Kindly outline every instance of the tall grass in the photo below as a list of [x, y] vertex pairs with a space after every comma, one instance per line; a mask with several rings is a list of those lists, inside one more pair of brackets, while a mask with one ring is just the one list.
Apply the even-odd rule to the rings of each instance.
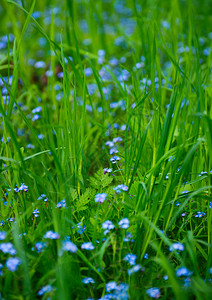
[[[75, 1], [20, 1], [4, 0], [0, 5], [0, 69], [1, 97], [0, 111], [2, 120], [1, 128], [0, 161], [1, 170], [0, 249], [0, 299], [147, 299], [151, 298], [172, 299], [211, 299], [212, 254], [211, 245], [212, 130], [211, 81], [211, 21], [209, 1], [135, 1]], [[136, 262], [126, 261], [126, 254], [136, 255]], [[20, 259], [17, 267], [13, 261], [10, 266], [7, 260], [12, 257]], [[89, 250], [83, 249], [82, 245], [90, 241], [94, 247]], [[106, 233], [104, 222], [109, 220], [113, 223]], [[92, 277], [93, 283], [87, 284], [83, 281]], [[50, 230], [56, 232], [49, 237], [45, 236]], [[130, 223], [123, 228], [120, 220]], [[97, 202], [98, 194], [105, 199]], [[110, 173], [104, 168], [113, 168]]]

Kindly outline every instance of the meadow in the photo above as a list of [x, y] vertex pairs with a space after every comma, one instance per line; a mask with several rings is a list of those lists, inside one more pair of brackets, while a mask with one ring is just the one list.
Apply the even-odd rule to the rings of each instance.
[[212, 230], [211, 226], [212, 164], [212, 5], [210, 0], [94, 0], [16, 0], [0, 0], [0, 139], [0, 300], [40, 299], [79, 300], [146, 300], [150, 299], [203, 300], [212, 300]]

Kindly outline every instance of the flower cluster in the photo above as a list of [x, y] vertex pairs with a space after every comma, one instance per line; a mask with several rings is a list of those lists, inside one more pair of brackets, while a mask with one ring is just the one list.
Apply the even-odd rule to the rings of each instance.
[[108, 220], [102, 223], [102, 228], [105, 229], [104, 234], [105, 235], [111, 230], [115, 228], [114, 223], [113, 225], [112, 221]]
[[12, 272], [16, 271], [21, 262], [20, 259], [16, 257], [11, 257], [13, 258], [8, 258], [6, 262], [6, 267]]
[[66, 200], [64, 199], [62, 200], [59, 202], [58, 202], [56, 207], [59, 208], [66, 208]]
[[126, 229], [129, 227], [129, 223], [130, 223], [128, 218], [123, 218], [123, 219], [119, 221], [118, 226], [119, 224], [119, 228]]
[[48, 200], [48, 199], [45, 194], [41, 194], [41, 196], [39, 196], [37, 200], [43, 200], [45, 202], [49, 201]]
[[17, 187], [14, 188], [14, 191], [17, 193], [22, 191], [27, 192], [28, 192], [28, 186], [27, 186], [23, 183], [22, 182], [19, 188]]
[[102, 203], [104, 202], [107, 196], [107, 194], [105, 193], [98, 193], [100, 194], [96, 194], [95, 197], [95, 202]]
[[117, 194], [121, 193], [121, 191], [128, 191], [128, 187], [126, 185], [122, 184], [119, 185], [113, 188], [113, 191], [114, 189]]
[[45, 235], [44, 236], [45, 239], [59, 239], [60, 237], [61, 236], [57, 233], [52, 231], [47, 231]]
[[16, 254], [16, 250], [13, 245], [13, 244], [9, 242], [7, 243], [1, 243], [0, 246], [0, 250], [4, 253], [10, 253], [8, 254], [14, 255]]

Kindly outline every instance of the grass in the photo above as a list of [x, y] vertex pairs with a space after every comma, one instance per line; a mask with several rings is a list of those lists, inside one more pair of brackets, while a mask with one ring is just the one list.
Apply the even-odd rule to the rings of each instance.
[[64, 1], [53, 0], [21, 1], [3, 0], [0, 5], [0, 56], [1, 114], [0, 175], [1, 181], [0, 230], [0, 299], [148, 299], [152, 298], [185, 300], [190, 299], [206, 300], [212, 297], [211, 199], [212, 177], [212, 136], [211, 73], [212, 59], [211, 52], [212, 34], [210, 30], [212, 23], [210, 1], [153, 1], [125, 0], [86, 1], [82, 0]]

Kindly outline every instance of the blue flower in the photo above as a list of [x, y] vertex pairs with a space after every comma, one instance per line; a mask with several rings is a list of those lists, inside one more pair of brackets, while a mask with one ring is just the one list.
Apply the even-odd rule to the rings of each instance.
[[15, 257], [11, 258], [8, 258], [6, 262], [6, 266], [9, 270], [13, 272], [17, 270], [18, 267], [21, 262], [19, 258]]
[[140, 264], [136, 264], [138, 265], [134, 265], [131, 269], [128, 270], [128, 274], [129, 276], [134, 273], [139, 271], [141, 269], [141, 265]]
[[126, 261], [131, 265], [135, 265], [135, 262], [137, 258], [137, 256], [133, 254], [127, 254], [124, 258], [125, 262]]
[[47, 231], [45, 235], [44, 234], [44, 238], [49, 239], [59, 239], [60, 237], [58, 233], [51, 231]]
[[119, 152], [116, 148], [111, 148], [109, 151], [110, 156], [111, 155], [115, 154]]
[[28, 190], [28, 186], [27, 186], [23, 183], [22, 182], [18, 190], [18, 191], [22, 191], [27, 192]]
[[25, 147], [28, 149], [34, 149], [36, 147], [32, 144], [30, 143]]
[[105, 144], [105, 145], [110, 147], [110, 148], [114, 146], [114, 143], [110, 141], [107, 141]]
[[145, 259], [149, 259], [149, 254], [147, 253], [145, 253], [144, 256]]
[[117, 156], [114, 156], [110, 158], [110, 161], [114, 164], [121, 159], [121, 158]]
[[46, 243], [42, 242], [37, 242], [35, 245], [35, 247], [37, 251], [37, 253], [43, 252], [44, 248], [48, 245]]
[[40, 212], [38, 211], [40, 210], [37, 209], [33, 210], [33, 213], [36, 218], [38, 217]]
[[201, 218], [206, 215], [205, 214], [204, 212], [203, 212], [198, 211], [196, 215], [194, 216], [196, 217]]
[[118, 226], [119, 224], [119, 228], [127, 229], [129, 227], [129, 223], [130, 223], [128, 219], [129, 218], [123, 218], [123, 219], [119, 221]]
[[186, 276], [187, 277], [191, 275], [193, 273], [190, 271], [185, 267], [181, 267], [177, 269], [176, 272], [177, 277]]
[[4, 231], [0, 231], [0, 240], [4, 240], [6, 237], [7, 233]]
[[45, 194], [41, 194], [41, 196], [39, 196], [37, 200], [43, 200], [45, 202], [49, 201], [48, 200], [48, 199]]
[[160, 297], [160, 289], [155, 287], [151, 288], [147, 290], [146, 291], [147, 295], [150, 297], [157, 299]]
[[50, 285], [45, 285], [47, 286], [44, 286], [39, 290], [37, 294], [38, 296], [42, 296], [43, 294], [51, 292], [53, 289], [54, 288]]
[[116, 289], [117, 287], [117, 283], [114, 281], [110, 281], [112, 282], [108, 282], [106, 285], [106, 292], [109, 292]]
[[184, 279], [184, 286], [186, 287], [191, 286], [191, 278], [188, 277]]
[[16, 250], [13, 245], [13, 244], [9, 242], [7, 243], [1, 243], [0, 246], [0, 250], [4, 253], [10, 253], [8, 254], [14, 255], [16, 254]]
[[43, 134], [38, 134], [38, 139], [41, 140], [45, 137], [44, 136]]
[[123, 240], [125, 242], [130, 242], [128, 241], [134, 242], [133, 238], [132, 240], [133, 237], [131, 233], [129, 231], [128, 233], [127, 231], [126, 236]]
[[66, 200], [65, 199], [61, 200], [60, 202], [58, 202], [56, 207], [59, 208], [65, 208], [66, 206]]
[[0, 276], [3, 276], [2, 267], [3, 269], [3, 264], [0, 263]]
[[69, 241], [64, 241], [62, 247], [63, 251], [69, 251], [73, 253], [77, 252], [78, 248], [77, 247], [73, 242]]
[[128, 191], [128, 187], [126, 185], [122, 184], [119, 185], [112, 189], [114, 190], [116, 190], [114, 191], [118, 194], [122, 192], [120, 191]]
[[102, 228], [107, 230], [104, 231], [105, 236], [110, 230], [115, 228], [114, 224], [109, 220], [106, 221], [102, 223]]
[[35, 114], [32, 119], [33, 122], [39, 119], [40, 118], [41, 118], [39, 115]]
[[93, 284], [96, 282], [92, 279], [94, 278], [88, 277], [87, 278], [83, 278], [82, 281], [84, 284], [94, 283]]
[[103, 169], [104, 173], [104, 174], [109, 173], [113, 172], [112, 171], [112, 168], [105, 168]]
[[89, 250], [93, 250], [95, 248], [91, 242], [85, 242], [87, 243], [83, 243], [81, 246], [81, 249]]
[[168, 280], [168, 275], [164, 275], [163, 278], [164, 280]]
[[174, 250], [183, 251], [184, 249], [184, 245], [180, 243], [174, 243], [169, 247], [169, 251], [172, 252]]
[[107, 196], [107, 194], [105, 193], [98, 193], [100, 194], [96, 194], [95, 197], [95, 202], [102, 203], [103, 203], [105, 199]]
[[121, 142], [123, 139], [120, 137], [115, 138], [113, 139], [113, 143]]
[[[86, 229], [85, 225], [81, 226], [81, 222], [77, 223], [76, 227], [80, 230], [76, 231], [80, 234], [81, 234], [86, 231]], [[71, 228], [75, 228], [75, 226], [74, 226]]]
[[42, 111], [42, 107], [40, 106], [37, 107], [32, 110], [33, 115], [34, 114], [36, 114]]

